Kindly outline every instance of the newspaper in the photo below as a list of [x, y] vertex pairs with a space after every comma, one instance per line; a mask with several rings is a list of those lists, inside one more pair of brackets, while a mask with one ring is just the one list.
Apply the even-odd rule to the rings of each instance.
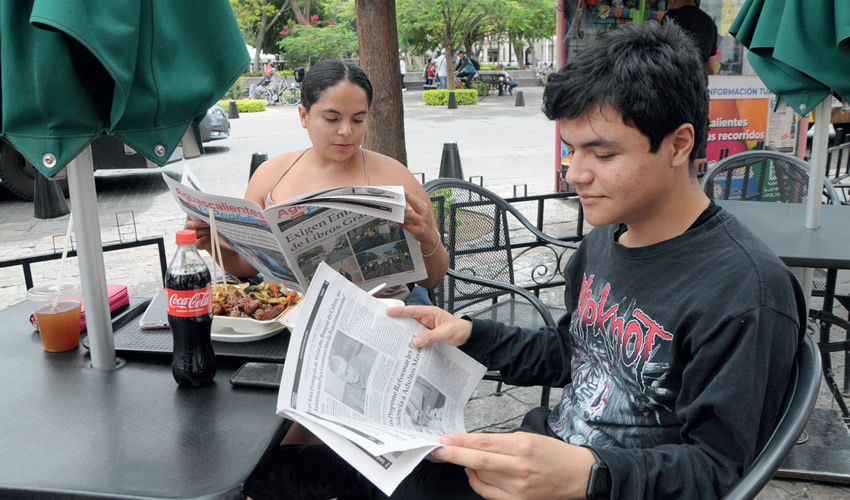
[[325, 262], [359, 287], [370, 289], [379, 284], [396, 285], [419, 281], [428, 276], [418, 242], [395, 223], [403, 221], [406, 207], [404, 189], [400, 186], [361, 186], [332, 188], [311, 192], [264, 209], [252, 201], [206, 193], [193, 172], [186, 166], [181, 183], [162, 173], [163, 177], [178, 204], [189, 217], [209, 223], [210, 210], [214, 214], [219, 237], [263, 274], [266, 281], [274, 281], [303, 292], [307, 287], [320, 263]]
[[290, 339], [277, 404], [277, 413], [300, 423], [322, 440], [385, 493], [390, 496], [397, 486], [429, 452], [438, 446], [441, 434], [464, 432], [463, 407], [486, 372], [485, 367], [455, 347], [440, 343], [422, 349], [411, 346], [411, 338], [426, 329], [413, 319], [385, 316], [386, 305], [359, 289], [328, 266], [321, 263], [303, 301], [303, 309]]

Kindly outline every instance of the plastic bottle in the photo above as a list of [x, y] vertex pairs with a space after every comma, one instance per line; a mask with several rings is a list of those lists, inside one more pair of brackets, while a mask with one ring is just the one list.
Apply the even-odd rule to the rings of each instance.
[[167, 303], [168, 319], [173, 338], [172, 373], [178, 385], [196, 387], [212, 382], [216, 372], [215, 356], [211, 342], [212, 307], [211, 276], [208, 268], [195, 247], [196, 233], [191, 230], [182, 230], [177, 232], [176, 240], [178, 248], [168, 267], [165, 282], [167, 294]]

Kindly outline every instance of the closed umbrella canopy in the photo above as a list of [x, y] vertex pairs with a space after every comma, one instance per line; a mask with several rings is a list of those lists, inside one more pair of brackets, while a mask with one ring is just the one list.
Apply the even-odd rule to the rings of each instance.
[[752, 66], [766, 86], [774, 93], [788, 102], [794, 110], [804, 116], [833, 92], [842, 100], [850, 100], [850, 0], [749, 0], [742, 6], [729, 31], [739, 41], [750, 50], [748, 58]]
[[115, 136], [158, 165], [165, 164], [190, 124], [199, 122], [208, 108], [235, 82], [250, 60], [229, 2], [222, 0], [182, 0], [178, 1], [126, 0], [111, 2], [70, 2], [66, 0], [0, 0], [0, 135], [26, 157], [47, 177], [52, 177], [97, 137], [105, 133]]

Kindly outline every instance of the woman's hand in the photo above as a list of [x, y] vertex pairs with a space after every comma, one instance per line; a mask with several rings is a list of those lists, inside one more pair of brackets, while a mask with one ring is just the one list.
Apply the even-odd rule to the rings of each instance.
[[427, 203], [407, 191], [405, 195], [407, 203], [407, 208], [404, 215], [404, 224], [399, 225], [411, 234], [419, 243], [423, 254], [428, 254], [437, 248], [440, 244], [440, 238], [435, 226], [433, 224], [433, 208], [430, 203]]
[[192, 219], [188, 215], [184, 224], [184, 229], [189, 230], [193, 230], [196, 232], [197, 238], [195, 245], [199, 250], [204, 250], [211, 253], [211, 242], [209, 225], [203, 221]]

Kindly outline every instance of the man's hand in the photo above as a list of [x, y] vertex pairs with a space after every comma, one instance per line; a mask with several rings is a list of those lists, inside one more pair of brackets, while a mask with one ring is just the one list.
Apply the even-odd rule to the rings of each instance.
[[412, 344], [416, 347], [423, 347], [439, 341], [450, 345], [457, 346], [463, 345], [468, 339], [471, 333], [472, 322], [454, 317], [453, 315], [435, 306], [407, 306], [403, 307], [393, 307], [386, 309], [389, 316], [412, 318], [430, 330], [413, 337]]
[[568, 444], [556, 438], [524, 432], [501, 434], [491, 433], [447, 434], [441, 438], [442, 447], [436, 449], [431, 453], [438, 459], [464, 466], [471, 486], [476, 493], [489, 500], [514, 499], [585, 499], [591, 466], [597, 461], [588, 449]]

